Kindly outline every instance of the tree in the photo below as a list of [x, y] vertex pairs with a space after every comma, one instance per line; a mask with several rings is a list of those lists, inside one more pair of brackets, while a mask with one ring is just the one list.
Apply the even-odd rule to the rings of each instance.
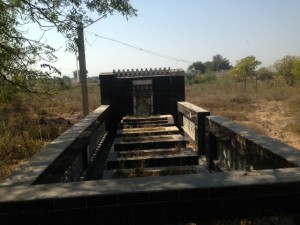
[[214, 72], [231, 69], [232, 67], [230, 64], [228, 59], [224, 58], [219, 54], [213, 56], [213, 61], [208, 61], [204, 63], [200, 61], [195, 62], [190, 65], [187, 70], [186, 77], [187, 81], [191, 84], [192, 83], [201, 83], [215, 79], [216, 79], [216, 75]]
[[214, 71], [213, 67], [213, 63], [210, 61], [208, 61], [204, 63], [205, 67], [206, 67], [206, 71]]
[[215, 73], [211, 71], [209, 71], [203, 74], [197, 74], [194, 79], [194, 82], [197, 83], [203, 83], [211, 81], [216, 79]]
[[293, 70], [292, 68], [292, 73], [296, 78], [300, 78], [300, 57], [297, 57], [295, 60]]
[[257, 72], [257, 76], [258, 80], [269, 80], [273, 79], [274, 74], [275, 73], [269, 70], [269, 69], [265, 67], [261, 67]]
[[224, 58], [219, 54], [218, 54], [214, 56], [213, 55], [213, 59], [210, 66], [212, 71], [216, 71], [227, 70], [232, 68], [228, 59]]
[[196, 62], [195, 62], [190, 65], [189, 66], [187, 70], [186, 77], [187, 82], [190, 84], [194, 83], [198, 80], [196, 79], [199, 74], [201, 74], [205, 73], [206, 69], [205, 65], [200, 61]]
[[280, 60], [277, 61], [274, 66], [277, 71], [279, 75], [281, 75], [287, 84], [287, 85], [292, 86], [296, 83], [295, 82], [296, 77], [300, 77], [300, 57], [293, 56], [289, 55], [285, 56]]
[[[34, 40], [26, 37], [26, 28], [31, 24], [37, 24], [44, 33], [49, 29], [54, 28], [65, 37], [67, 38], [67, 50], [71, 51], [75, 51], [76, 45], [74, 37], [76, 37], [76, 30], [79, 25], [86, 26], [94, 22], [87, 14], [88, 11], [97, 13], [102, 19], [112, 14], [117, 11], [127, 18], [130, 16], [135, 16], [137, 11], [129, 4], [129, 0], [51, 0], [47, 1], [43, 0], [0, 0], [0, 85], [11, 86], [16, 86], [25, 91], [38, 94], [47, 94], [48, 90], [42, 92], [27, 85], [23, 80], [31, 80], [45, 78], [49, 77], [53, 73], [60, 74], [60, 71], [50, 65], [57, 60], [55, 53], [55, 49], [43, 42], [41, 37]], [[14, 77], [23, 76], [22, 82]], [[41, 68], [37, 67], [42, 61]]]
[[[10, 2], [2, 2], [1, 0], [0, 5], [0, 74], [1, 96], [7, 96], [3, 100], [10, 98], [20, 90], [20, 88], [28, 89], [25, 81], [26, 76], [29, 78], [41, 76], [43, 75], [32, 69], [36, 61], [40, 59], [39, 56], [43, 56], [50, 57], [53, 50], [52, 48], [46, 45], [42, 46], [37, 42], [24, 38], [23, 33], [16, 28], [20, 23], [17, 17], [18, 11], [16, 10], [13, 2], [9, 5]], [[15, 90], [13, 91], [7, 91], [9, 90]]]
[[196, 62], [192, 63], [193, 64], [189, 66], [188, 69], [188, 73], [195, 73], [193, 74], [205, 73], [206, 69], [206, 66], [200, 61]]
[[254, 56], [248, 56], [238, 61], [237, 62], [235, 66], [230, 72], [230, 74], [234, 76], [238, 81], [243, 80], [244, 80], [245, 87], [246, 89], [247, 83], [247, 77], [250, 77], [256, 75], [256, 70], [257, 66], [261, 64], [261, 62], [257, 60], [256, 59]]

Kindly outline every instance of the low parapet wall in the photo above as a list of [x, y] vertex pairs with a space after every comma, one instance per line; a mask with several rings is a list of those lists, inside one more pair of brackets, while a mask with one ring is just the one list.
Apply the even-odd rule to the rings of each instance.
[[217, 161], [228, 170], [253, 170], [270, 169], [283, 168], [296, 167], [300, 166], [300, 151], [280, 141], [259, 133], [251, 129], [245, 127], [221, 116], [209, 116], [206, 118], [207, 130], [210, 138], [209, 145], [210, 150], [208, 156], [212, 169], [215, 169], [212, 161]]
[[283, 215], [294, 215], [296, 220], [299, 214], [300, 178], [300, 168], [288, 168], [286, 169], [264, 170], [255, 173], [246, 175], [240, 171], [170, 176], [145, 178], [135, 178], [111, 180], [106, 180], [36, 185], [23, 185], [8, 187], [0, 187], [0, 218], [1, 224], [80, 224], [122, 224], [126, 225], [147, 224], [175, 224], [210, 220], [233, 219], [249, 217], [258, 217], [272, 215], [278, 216]]
[[[109, 105], [102, 105], [79, 122], [62, 134], [24, 164], [4, 181], [5, 182], [0, 183], [0, 187], [3, 186], [28, 185], [41, 183], [62, 182], [74, 181], [79, 180], [80, 176], [89, 163], [90, 163], [91, 157], [97, 146], [98, 141], [104, 136], [107, 131], [105, 123], [109, 114]], [[50, 173], [53, 175], [50, 178]]]

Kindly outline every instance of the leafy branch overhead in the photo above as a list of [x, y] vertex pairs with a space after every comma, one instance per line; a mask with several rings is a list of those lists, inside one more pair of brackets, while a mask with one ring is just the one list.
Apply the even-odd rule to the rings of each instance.
[[[87, 26], [95, 21], [89, 15], [90, 12], [96, 12], [99, 17], [103, 18], [113, 14], [116, 11], [127, 18], [131, 16], [136, 16], [137, 10], [130, 5], [129, 0], [35, 0], [0, 0], [0, 86], [8, 85], [18, 86], [22, 89], [32, 93], [40, 93], [40, 91], [33, 88], [28, 85], [30, 80], [48, 77], [53, 73], [60, 74], [58, 70], [50, 65], [57, 60], [55, 54], [56, 50], [43, 41], [43, 36], [36, 39], [29, 39], [27, 28], [36, 23], [45, 34], [48, 30], [54, 28], [68, 40], [67, 47], [68, 51], [75, 51], [76, 28], [80, 25]], [[24, 83], [16, 82], [15, 76], [22, 76]]]

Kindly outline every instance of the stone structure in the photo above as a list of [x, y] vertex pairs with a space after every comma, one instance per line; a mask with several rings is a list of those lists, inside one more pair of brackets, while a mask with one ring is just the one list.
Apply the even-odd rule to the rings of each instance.
[[[242, 126], [220, 116], [213, 116], [206, 110], [184, 101], [184, 77], [182, 71], [163, 70], [116, 71], [100, 75], [102, 105], [98, 108], [47, 146], [0, 184], [0, 224], [101, 224], [124, 224], [128, 225], [145, 224], [176, 224], [217, 220], [272, 216], [290, 215], [295, 225], [300, 223], [299, 201], [300, 197], [300, 152], [292, 147]], [[170, 165], [191, 166], [197, 170], [193, 174], [113, 179], [100, 179], [103, 171], [126, 165], [128, 170], [141, 161], [153, 166]], [[192, 141], [198, 154], [191, 150], [189, 146], [185, 146], [187, 137]], [[182, 151], [174, 154], [178, 144], [183, 144]], [[209, 169], [204, 164], [198, 165], [199, 161], [206, 158]], [[147, 154], [155, 151], [160, 153], [154, 158]], [[173, 115], [160, 115], [146, 117], [146, 115], [164, 113]], [[133, 153], [144, 154], [132, 159]], [[141, 131], [141, 124], [147, 125]], [[128, 161], [122, 165], [124, 158]], [[136, 116], [125, 116], [130, 113]], [[118, 121], [123, 116], [123, 122]], [[199, 169], [200, 165], [206, 170]], [[178, 119], [173, 122], [172, 117]], [[137, 141], [136, 136], [142, 140]], [[124, 154], [120, 157], [122, 150]]]
[[159, 69], [131, 70], [115, 71], [107, 73], [101, 73], [99, 77], [100, 78], [101, 94], [101, 104], [111, 105], [116, 121], [120, 121], [123, 115], [149, 115], [172, 114], [176, 122], [177, 114], [177, 101], [185, 101], [184, 71], [180, 70], [163, 69]]
[[186, 136], [190, 137], [195, 146], [195, 151], [197, 151], [199, 156], [200, 155], [205, 155], [206, 149], [206, 141], [205, 118], [210, 115], [210, 112], [204, 109], [187, 102], [178, 102], [178, 106], [179, 124], [182, 128], [183, 132]]

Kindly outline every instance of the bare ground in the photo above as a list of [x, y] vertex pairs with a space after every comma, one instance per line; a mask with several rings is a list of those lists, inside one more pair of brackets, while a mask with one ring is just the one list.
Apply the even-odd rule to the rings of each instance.
[[279, 140], [299, 150], [300, 150], [300, 139], [299, 135], [291, 132], [287, 130], [287, 125], [294, 121], [295, 121], [295, 116], [291, 114], [287, 108], [284, 102], [272, 101], [265, 101], [258, 103], [254, 104], [255, 109], [252, 113], [250, 121], [241, 121], [241, 123], [248, 127], [253, 128], [271, 137]]

